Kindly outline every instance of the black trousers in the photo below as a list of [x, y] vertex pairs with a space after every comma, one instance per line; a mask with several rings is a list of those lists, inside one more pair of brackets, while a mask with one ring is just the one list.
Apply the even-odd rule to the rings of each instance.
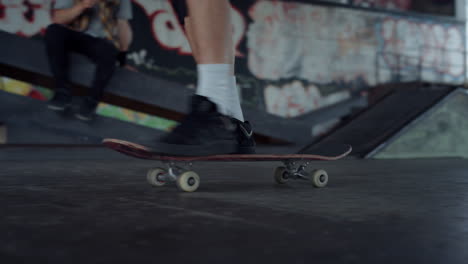
[[73, 51], [84, 55], [90, 58], [96, 65], [96, 69], [91, 87], [90, 95], [95, 101], [99, 101], [102, 97], [104, 90], [116, 68], [116, 58], [119, 52], [112, 43], [104, 39], [96, 38], [86, 34], [72, 30], [61, 25], [53, 24], [47, 28], [45, 36], [46, 48], [50, 67], [55, 79], [56, 92], [72, 95], [68, 84], [69, 62], [69, 54]]

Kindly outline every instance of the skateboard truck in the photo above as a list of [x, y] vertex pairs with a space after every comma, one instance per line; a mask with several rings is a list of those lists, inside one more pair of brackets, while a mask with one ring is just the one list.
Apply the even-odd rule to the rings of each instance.
[[[189, 170], [181, 166], [176, 165], [174, 162], [163, 162], [167, 168], [167, 176], [171, 178], [168, 180], [176, 181], [178, 176], [179, 175], [185, 171], [189, 171]], [[187, 162], [186, 167], [192, 168], [192, 163], [188, 163]], [[161, 176], [164, 177], [164, 175]]]
[[[156, 168], [148, 170], [147, 175], [147, 179], [150, 184], [157, 187], [164, 186], [168, 182], [173, 182], [175, 181], [179, 189], [188, 192], [192, 192], [198, 189], [200, 182], [200, 178], [196, 172], [187, 169], [171, 161], [172, 162], [163, 162], [168, 169], [160, 168]], [[192, 168], [192, 163], [187, 163], [187, 167]]]
[[310, 162], [311, 161], [307, 161], [301, 165], [297, 166], [295, 160], [282, 160], [285, 166], [277, 167], [274, 174], [275, 180], [278, 184], [283, 184], [287, 183], [289, 179], [297, 179], [308, 180], [312, 181], [313, 185], [316, 187], [321, 188], [326, 186], [328, 182], [328, 175], [326, 171], [322, 169], [313, 171], [309, 173], [306, 169]]

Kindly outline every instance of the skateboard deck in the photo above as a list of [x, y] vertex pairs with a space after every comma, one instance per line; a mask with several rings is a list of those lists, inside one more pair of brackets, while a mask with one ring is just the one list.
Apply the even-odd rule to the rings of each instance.
[[162, 168], [150, 169], [147, 174], [147, 179], [150, 184], [154, 186], [163, 186], [169, 181], [176, 181], [177, 185], [182, 191], [193, 192], [198, 188], [200, 181], [199, 175], [192, 171], [188, 170], [178, 165], [181, 163], [189, 164], [191, 167], [193, 162], [210, 161], [245, 161], [249, 162], [266, 161], [281, 161], [285, 166], [277, 167], [274, 174], [275, 181], [279, 184], [284, 184], [290, 179], [303, 179], [312, 181], [314, 187], [325, 187], [328, 182], [328, 173], [324, 170], [319, 170], [309, 171], [305, 169], [313, 160], [332, 161], [342, 159], [351, 153], [352, 147], [348, 145], [341, 145], [317, 154], [233, 154], [202, 156], [177, 156], [165, 155], [145, 146], [124, 140], [114, 139], [104, 139], [103, 144], [109, 148], [132, 157], [163, 162], [167, 168]]

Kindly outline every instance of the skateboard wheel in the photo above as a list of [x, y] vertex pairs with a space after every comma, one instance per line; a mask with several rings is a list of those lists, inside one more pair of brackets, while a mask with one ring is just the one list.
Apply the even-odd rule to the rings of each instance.
[[186, 192], [193, 192], [197, 190], [200, 184], [200, 179], [197, 173], [196, 173], [192, 171], [187, 171], [178, 176], [177, 179], [176, 183], [179, 189]]
[[312, 172], [311, 176], [311, 180], [312, 180], [314, 186], [318, 188], [322, 188], [326, 186], [328, 182], [328, 175], [326, 171], [322, 169], [318, 170], [316, 170]]
[[165, 175], [165, 170], [160, 168], [154, 168], [156, 169], [152, 169], [148, 170], [147, 175], [147, 180], [150, 185], [158, 187], [163, 186], [167, 183], [161, 179], [161, 177], [164, 173]]
[[276, 183], [280, 184], [284, 184], [288, 182], [289, 181], [288, 174], [288, 169], [287, 171], [286, 167], [277, 167], [275, 171], [274, 176]]

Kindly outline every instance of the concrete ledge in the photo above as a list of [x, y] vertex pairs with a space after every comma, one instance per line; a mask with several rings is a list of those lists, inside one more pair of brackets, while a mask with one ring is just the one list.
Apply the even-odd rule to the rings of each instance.
[[93, 122], [87, 123], [80, 121], [68, 114], [59, 114], [46, 108], [45, 102], [22, 96], [11, 94], [0, 90], [0, 119], [11, 129], [6, 143], [13, 144], [32, 144], [36, 143], [49, 144], [100, 144], [102, 139], [107, 137], [116, 138], [120, 138], [145, 143], [163, 134], [163, 131], [158, 130], [115, 119], [99, 116]]

